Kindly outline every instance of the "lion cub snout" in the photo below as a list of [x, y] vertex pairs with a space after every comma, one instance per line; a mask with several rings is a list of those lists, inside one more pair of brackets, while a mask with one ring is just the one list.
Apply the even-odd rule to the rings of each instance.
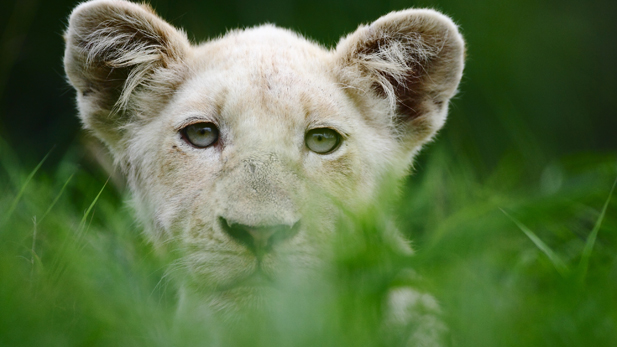
[[300, 231], [300, 213], [298, 204], [297, 193], [301, 186], [297, 176], [294, 172], [292, 160], [282, 159], [281, 155], [267, 151], [253, 151], [249, 153], [237, 153], [238, 160], [229, 159], [226, 177], [222, 178], [219, 185], [219, 195], [234, 197], [223, 204], [218, 214], [218, 220], [220, 229], [229, 239], [247, 248], [259, 258], [265, 254], [270, 252], [281, 243], [294, 237]]
[[235, 241], [245, 246], [254, 253], [257, 257], [261, 257], [262, 255], [271, 251], [274, 246], [292, 237], [298, 233], [300, 226], [300, 221], [295, 222], [293, 225], [279, 224], [281, 225], [256, 226], [246, 225], [238, 223], [232, 223], [223, 217], [219, 217], [219, 221], [222, 230], [226, 233]]

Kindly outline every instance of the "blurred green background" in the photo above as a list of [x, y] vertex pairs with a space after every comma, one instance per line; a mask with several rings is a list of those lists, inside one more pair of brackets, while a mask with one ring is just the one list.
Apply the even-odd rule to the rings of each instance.
[[[480, 174], [490, 172], [505, 153], [515, 153], [527, 160], [531, 171], [538, 170], [553, 158], [574, 152], [615, 152], [617, 148], [617, 115], [615, 109], [617, 90], [617, 26], [615, 22], [617, 2], [610, 0], [575, 1], [571, 0], [459, 1], [450, 0], [436, 1], [297, 0], [285, 1], [275, 0], [257, 1], [239, 0], [221, 1], [155, 0], [150, 2], [163, 18], [186, 30], [193, 42], [201, 42], [237, 27], [247, 27], [268, 22], [296, 30], [329, 47], [335, 45], [341, 36], [354, 30], [361, 23], [367, 23], [390, 11], [413, 7], [431, 7], [449, 14], [460, 26], [468, 44], [468, 58], [460, 93], [452, 104], [449, 121], [439, 138], [457, 155], [470, 158]], [[53, 164], [75, 140], [79, 129], [73, 91], [65, 81], [62, 63], [63, 47], [62, 35], [68, 15], [78, 1], [7, 0], [0, 3], [1, 56], [0, 61], [0, 134], [23, 159], [35, 163], [55, 145], [52, 159], [46, 165]]]
[[[334, 303], [314, 295], [308, 310], [296, 296], [286, 298], [287, 309], [274, 315], [275, 324], [257, 339], [251, 335], [249, 341], [256, 346], [301, 345], [355, 346], [368, 345], [382, 346], [371, 313], [374, 305], [394, 282], [395, 269], [412, 267], [422, 276], [414, 286], [431, 291], [440, 303], [455, 346], [617, 346], [617, 197], [610, 191], [617, 174], [617, 24], [617, 0], [412, 1], [232, 0], [224, 2], [153, 0], [152, 5], [163, 18], [186, 30], [195, 43], [234, 29], [268, 22], [291, 28], [331, 48], [344, 35], [390, 11], [412, 7], [433, 7], [451, 16], [460, 26], [467, 43], [468, 59], [459, 95], [452, 101], [448, 122], [436, 140], [423, 151], [399, 201], [392, 203], [401, 230], [414, 242], [417, 253], [412, 259], [389, 259], [379, 242], [343, 255], [339, 265], [343, 275], [334, 279]], [[7, 0], [0, 2], [0, 346], [136, 346], [203, 345], [202, 330], [211, 339], [216, 329], [188, 326], [185, 331], [173, 330], [175, 289], [165, 272], [165, 259], [159, 259], [140, 233], [126, 204], [126, 192], [104, 183], [109, 175], [89, 159], [93, 152], [84, 151], [73, 91], [64, 78], [62, 34], [69, 14], [77, 1]], [[368, 232], [379, 228], [380, 209], [390, 208], [384, 203], [365, 221]], [[306, 317], [295, 317], [294, 309], [304, 310]], [[50, 152], [39, 171], [35, 167]]]

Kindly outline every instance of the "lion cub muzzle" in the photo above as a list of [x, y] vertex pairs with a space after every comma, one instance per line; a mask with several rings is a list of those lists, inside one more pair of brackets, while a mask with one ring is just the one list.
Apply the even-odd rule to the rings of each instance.
[[241, 152], [239, 161], [230, 160], [226, 175], [220, 180], [218, 195], [232, 197], [222, 205], [217, 217], [220, 230], [231, 240], [247, 248], [259, 259], [264, 255], [270, 252], [282, 243], [292, 238], [299, 233], [301, 225], [297, 202], [294, 196], [301, 185], [293, 171], [289, 162], [281, 159], [281, 155], [266, 151], [247, 154]]
[[259, 259], [264, 254], [271, 251], [275, 245], [288, 239], [297, 234], [300, 228], [300, 221], [295, 222], [293, 225], [285, 225], [253, 226], [236, 223], [231, 223], [223, 217], [219, 217], [219, 221], [222, 230], [228, 234], [235, 241], [245, 246], [255, 254]]

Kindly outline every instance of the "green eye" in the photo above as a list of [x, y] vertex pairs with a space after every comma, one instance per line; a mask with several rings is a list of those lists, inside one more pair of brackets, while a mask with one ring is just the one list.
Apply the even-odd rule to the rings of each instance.
[[192, 124], [180, 130], [182, 137], [188, 142], [194, 146], [200, 148], [205, 148], [214, 144], [217, 140], [219, 135], [219, 131], [217, 127], [212, 123], [207, 122], [198, 123]]
[[341, 135], [333, 129], [325, 128], [319, 128], [308, 131], [305, 137], [305, 143], [308, 148], [312, 151], [319, 154], [327, 154], [335, 150], [339, 145], [341, 141]]

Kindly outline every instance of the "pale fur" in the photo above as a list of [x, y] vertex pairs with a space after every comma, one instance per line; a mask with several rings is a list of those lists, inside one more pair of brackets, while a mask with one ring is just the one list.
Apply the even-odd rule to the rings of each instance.
[[[290, 268], [310, 268], [319, 262], [338, 217], [339, 207], [356, 212], [379, 202], [374, 199], [385, 176], [401, 179], [407, 174], [415, 154], [444, 125], [450, 98], [455, 94], [463, 69], [464, 43], [455, 24], [447, 17], [432, 10], [408, 10], [391, 13], [341, 39], [336, 49], [327, 49], [287, 30], [268, 25], [230, 32], [222, 37], [196, 46], [189, 43], [184, 33], [161, 20], [149, 7], [120, 0], [94, 0], [81, 4], [72, 12], [66, 34], [65, 66], [69, 80], [76, 89], [82, 124], [105, 142], [128, 179], [138, 217], [153, 243], [162, 248], [182, 249], [184, 253], [177, 266], [187, 270], [186, 289], [204, 295], [213, 307], [227, 308], [235, 302], [245, 300], [246, 286], [239, 285], [258, 268], [275, 279]], [[251, 226], [292, 225], [301, 219], [300, 231], [257, 262], [254, 254], [220, 229], [219, 218]], [[213, 122], [220, 128], [219, 144], [203, 149], [193, 148], [182, 139], [178, 130], [194, 121]], [[340, 148], [324, 156], [307, 150], [303, 139], [307, 130], [319, 127], [333, 128], [344, 137]], [[403, 301], [397, 293], [394, 302], [417, 302], [410, 298]]]

